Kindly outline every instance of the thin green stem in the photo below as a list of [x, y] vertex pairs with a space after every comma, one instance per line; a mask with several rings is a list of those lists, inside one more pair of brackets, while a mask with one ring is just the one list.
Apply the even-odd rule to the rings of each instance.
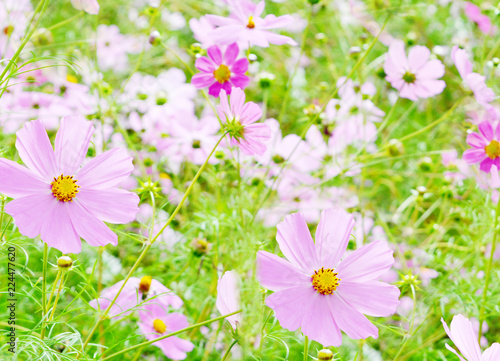
[[303, 360], [306, 361], [307, 361], [309, 357], [308, 353], [309, 345], [309, 340], [307, 336], [305, 336], [304, 347], [303, 356]]
[[126, 277], [121, 287], [112, 301], [101, 316], [100, 316], [84, 342], [82, 349], [82, 353], [84, 352], [91, 338], [97, 329], [101, 322], [105, 320], [111, 308], [115, 303], [125, 286], [127, 282], [138, 267], [145, 255], [152, 245], [169, 225], [180, 210], [193, 188], [201, 174], [207, 165], [211, 157], [224, 137], [228, 133], [224, 133], [216, 144], [207, 158], [196, 174], [186, 191], [182, 199], [174, 211], [160, 231], [156, 234], [154, 238], [145, 242], [146, 246], [143, 250]]
[[485, 274], [485, 282], [483, 291], [482, 300], [479, 317], [479, 328], [478, 337], [479, 343], [482, 336], [483, 326], [483, 322], [485, 318], [485, 308], [487, 300], [488, 288], [490, 282], [492, 269], [496, 247], [498, 232], [498, 220], [500, 213], [500, 201], [499, 199], [495, 212], [495, 216], [493, 232], [494, 232], [491, 248], [491, 252], [487, 264]]
[[222, 358], [221, 361], [224, 361], [229, 357], [230, 353], [230, 352], [232, 348], [237, 342], [237, 340], [233, 340], [233, 342], [232, 342]]
[[51, 295], [50, 293], [49, 299], [47, 303], [47, 309], [50, 309], [50, 307], [53, 295], [54, 295], [56, 287], [61, 275], [62, 271], [60, 269], [58, 272], [52, 288]]
[[[64, 274], [63, 274], [61, 278], [56, 296], [50, 317], [48, 321], [52, 321], [54, 316], [57, 305], [60, 295], [65, 279]], [[67, 277], [66, 278], [67, 280]]]
[[43, 340], [44, 336], [45, 326], [45, 319], [47, 311], [46, 297], [45, 293], [46, 289], [47, 265], [48, 253], [48, 245], [44, 242], [43, 263], [42, 285], [42, 324], [41, 339]]
[[416, 311], [416, 297], [415, 288], [412, 284], [411, 287], [413, 303], [412, 313], [409, 330], [405, 337], [405, 339], [394, 359], [394, 361], [397, 361], [403, 350], [413, 334], [414, 330], [414, 323]]
[[130, 347], [108, 356], [102, 359], [101, 361], [109, 360], [110, 359], [121, 354], [134, 350], [138, 348], [146, 346], [167, 338], [195, 329], [200, 327], [226, 318], [233, 315], [237, 314], [241, 312], [241, 310], [239, 310], [229, 314], [221, 316], [205, 321], [196, 324], [177, 331], [157, 338], [153, 340], [147, 341]]
[[48, 31], [51, 31], [56, 29], [67, 24], [80, 17], [86, 12], [82, 11], [71, 17], [53, 25], [47, 28]]

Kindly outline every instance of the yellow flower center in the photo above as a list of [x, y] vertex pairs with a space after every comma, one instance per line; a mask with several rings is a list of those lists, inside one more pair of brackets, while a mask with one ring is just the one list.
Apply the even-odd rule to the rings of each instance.
[[403, 80], [407, 83], [415, 83], [416, 79], [416, 78], [415, 74], [411, 73], [408, 70], [403, 76]]
[[338, 273], [335, 273], [334, 270], [329, 268], [325, 269], [323, 267], [320, 269], [315, 271], [315, 272], [311, 277], [312, 284], [315, 289], [321, 294], [325, 295], [332, 294], [336, 289], [341, 279], [337, 277]]
[[151, 284], [152, 280], [152, 276], [145, 276], [141, 278], [139, 286], [139, 291], [143, 292], [142, 293], [147, 295], [150, 289]]
[[494, 159], [499, 157], [500, 155], [500, 144], [498, 141], [494, 140], [492, 140], [489, 145], [487, 145], [484, 149], [489, 158]]
[[221, 64], [218, 69], [213, 72], [214, 75], [216, 79], [219, 83], [224, 83], [230, 79], [231, 73], [230, 69], [225, 65], [223, 64]]
[[76, 195], [79, 191], [80, 186], [76, 184], [77, 180], [73, 180], [73, 176], [64, 176], [62, 173], [59, 177], [55, 178], [51, 185], [52, 192], [54, 196], [60, 201], [67, 202], [71, 202]]
[[155, 331], [161, 334], [162, 334], [166, 331], [166, 327], [165, 323], [161, 320], [159, 319], [155, 319], [153, 323], [153, 328], [154, 326]]
[[251, 29], [255, 28], [255, 24], [253, 20], [253, 16], [250, 16], [248, 20], [247, 28]]

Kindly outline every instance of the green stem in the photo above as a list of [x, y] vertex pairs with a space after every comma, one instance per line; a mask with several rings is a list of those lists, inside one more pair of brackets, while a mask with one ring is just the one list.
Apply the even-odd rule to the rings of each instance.
[[411, 286], [412, 296], [413, 301], [412, 316], [408, 333], [405, 337], [405, 339], [394, 359], [394, 361], [397, 361], [403, 350], [413, 334], [414, 323], [416, 311], [416, 299], [415, 288], [412, 284]]
[[55, 288], [57, 287], [57, 284], [60, 278], [61, 274], [62, 271], [60, 269], [57, 274], [56, 278], [53, 285], [51, 293], [49, 299], [47, 303], [47, 309], [50, 309], [50, 306], [52, 298], [55, 292]]
[[491, 247], [491, 251], [487, 266], [485, 273], [485, 283], [483, 291], [482, 300], [479, 317], [479, 326], [478, 339], [480, 343], [482, 335], [483, 326], [483, 322], [485, 318], [485, 309], [487, 298], [488, 288], [490, 281], [492, 268], [498, 233], [498, 220], [500, 213], [500, 201], [499, 199], [495, 212], [495, 218], [493, 231], [494, 233]]
[[44, 243], [43, 262], [42, 286], [42, 326], [41, 337], [42, 341], [44, 339], [45, 323], [45, 319], [47, 311], [46, 306], [47, 306], [46, 301], [46, 297], [45, 293], [46, 289], [47, 265], [48, 253], [48, 247], [46, 243]]
[[[55, 313], [56, 308], [60, 295], [65, 279], [64, 275], [61, 276], [63, 277], [61, 277], [58, 289], [52, 310], [51, 314], [49, 318], [49, 321], [52, 321]], [[67, 280], [67, 277], [66, 278]]]
[[47, 28], [47, 30], [51, 31], [65, 25], [66, 24], [71, 22], [76, 19], [80, 17], [84, 14], [84, 11], [82, 11], [71, 17], [69, 18], [53, 25]]
[[303, 359], [305, 361], [309, 360], [308, 359], [309, 340], [307, 336], [305, 336], [304, 346]]
[[153, 340], [147, 341], [130, 347], [122, 350], [118, 352], [106, 357], [101, 360], [102, 361], [108, 360], [116, 356], [132, 350], [152, 344], [156, 342], [191, 330], [223, 319], [241, 312], [241, 310], [239, 310], [226, 315], [225, 315], [212, 319], [202, 322], [196, 324], [188, 327], [157, 338]]
[[180, 210], [207, 164], [220, 143], [227, 133], [224, 133], [214, 147], [203, 164], [198, 171], [185, 193], [182, 199], [172, 214], [161, 229], [152, 240], [145, 242], [147, 247], [145, 247], [126, 277], [121, 287], [110, 304], [99, 318], [84, 342], [82, 349], [82, 353], [83, 353], [91, 338], [102, 321], [103, 322], [107, 317], [107, 315], [124, 288], [127, 282], [138, 267], [145, 255], [152, 245], [169, 225]]
[[223, 361], [224, 361], [229, 357], [230, 353], [230, 352], [232, 348], [237, 342], [237, 340], [233, 340], [233, 341], [225, 353], [222, 359], [220, 360]]

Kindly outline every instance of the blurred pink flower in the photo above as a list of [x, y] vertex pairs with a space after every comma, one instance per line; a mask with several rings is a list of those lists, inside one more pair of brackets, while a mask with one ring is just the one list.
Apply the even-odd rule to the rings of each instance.
[[316, 243], [314, 243], [307, 225], [301, 213], [297, 213], [287, 216], [278, 226], [277, 241], [282, 252], [287, 260], [265, 251], [259, 251], [257, 255], [257, 277], [262, 286], [276, 292], [267, 298], [266, 304], [274, 310], [281, 326], [292, 331], [300, 328], [305, 335], [325, 346], [339, 346], [342, 342], [341, 329], [352, 339], [363, 339], [370, 336], [378, 338], [378, 330], [363, 314], [374, 316], [387, 316], [394, 313], [399, 303], [400, 290], [396, 287], [376, 280], [394, 264], [393, 252], [384, 242], [373, 242], [345, 256], [346, 250], [354, 223], [353, 216], [340, 209], [330, 209], [322, 212], [321, 219], [316, 231]]
[[234, 146], [238, 146], [244, 154], [249, 155], [257, 154], [262, 155], [266, 149], [264, 142], [271, 137], [271, 129], [265, 124], [254, 124], [262, 117], [262, 111], [256, 103], [252, 102], [245, 103], [245, 95], [244, 91], [238, 88], [232, 88], [232, 91], [229, 104], [225, 89], [221, 89], [220, 98], [220, 104], [217, 109], [220, 119], [224, 123], [230, 137], [230, 144]]
[[448, 336], [456, 346], [462, 355], [462, 356], [454, 349], [446, 343], [446, 348], [458, 356], [461, 361], [495, 361], [500, 360], [500, 343], [494, 343], [481, 354], [481, 351], [478, 342], [478, 337], [477, 332], [475, 332], [471, 321], [460, 314], [454, 316], [449, 328], [445, 321], [441, 317], [441, 321]]
[[194, 86], [198, 88], [202, 88], [209, 87], [209, 94], [218, 98], [221, 89], [225, 90], [227, 94], [231, 94], [231, 87], [237, 87], [243, 89], [249, 84], [249, 78], [244, 74], [248, 69], [249, 61], [245, 58], [236, 59], [239, 53], [239, 48], [237, 44], [233, 43], [227, 47], [223, 55], [220, 49], [216, 44], [207, 49], [208, 57], [201, 57], [197, 59], [195, 65], [197, 69], [201, 71], [193, 76], [191, 81]]
[[480, 163], [480, 170], [484, 172], [489, 173], [492, 165], [494, 165], [498, 168], [500, 168], [500, 123], [493, 128], [493, 124], [488, 121], [481, 122], [478, 127], [480, 133], [474, 132], [470, 133], [467, 137], [467, 142], [472, 148], [466, 150], [463, 154], [463, 159], [469, 164]]
[[415, 46], [410, 49], [408, 57], [406, 56], [404, 42], [400, 40], [394, 40], [389, 47], [384, 66], [385, 73], [387, 74], [386, 79], [395, 88], [399, 91], [399, 96], [405, 98], [415, 101], [419, 98], [426, 98], [434, 96], [441, 93], [446, 86], [446, 82], [437, 79], [444, 75], [445, 71], [444, 65], [438, 59], [429, 60], [430, 54], [430, 50], [424, 46]]
[[[138, 323], [141, 332], [145, 335], [148, 340], [153, 340], [161, 336], [180, 330], [189, 326], [186, 316], [178, 312], [168, 313], [165, 308], [160, 305], [154, 304], [147, 304], [143, 311], [139, 312], [140, 321]], [[169, 358], [176, 360], [182, 360], [188, 357], [186, 353], [193, 350], [194, 346], [190, 341], [182, 339], [176, 336], [172, 336], [158, 341], [153, 344], [161, 349], [164, 354]]]
[[21, 158], [28, 168], [6, 159], [0, 159], [0, 192], [14, 199], [5, 206], [5, 211], [11, 215], [22, 234], [31, 238], [41, 235], [42, 241], [64, 253], [78, 253], [82, 250], [80, 237], [86, 240], [91, 246], [117, 245], [118, 237], [103, 222], [122, 224], [132, 221], [138, 211], [139, 198], [136, 194], [117, 188], [118, 184], [128, 178], [134, 168], [132, 162], [125, 149], [115, 148], [96, 157], [80, 168], [85, 159], [94, 128], [91, 122], [82, 117], [63, 117], [55, 142], [55, 152], [52, 147], [48, 136], [40, 120], [29, 121], [17, 134], [16, 147]]
[[466, 15], [469, 19], [477, 24], [479, 28], [484, 34], [491, 35], [494, 33], [494, 27], [491, 22], [488, 16], [482, 14], [480, 8], [476, 5], [470, 2], [465, 2], [465, 8], [464, 10]]
[[99, 4], [97, 0], [71, 0], [71, 2], [75, 9], [79, 10], [83, 10], [88, 13], [94, 15], [98, 14], [99, 10]]
[[460, 49], [458, 46], [454, 46], [451, 53], [452, 59], [461, 77], [473, 92], [478, 103], [488, 108], [493, 107], [487, 103], [489, 103], [495, 99], [495, 94], [491, 88], [487, 87], [486, 82], [486, 77], [483, 76], [477, 73], [472, 72], [472, 64], [469, 59], [467, 53], [464, 49]]
[[[125, 285], [122, 291], [108, 313], [112, 317], [117, 316], [122, 317], [131, 313], [133, 308], [141, 304], [159, 304], [166, 308], [170, 306], [176, 309], [181, 308], [183, 304], [182, 300], [170, 290], [158, 281], [149, 276], [145, 276], [140, 279], [132, 276]], [[90, 301], [89, 305], [95, 309], [106, 310], [124, 283], [124, 279], [110, 287], [102, 290], [99, 298]]]
[[120, 29], [115, 25], [108, 25], [100, 24], [97, 28], [96, 50], [97, 54], [98, 63], [100, 70], [112, 70], [116, 72], [125, 71], [128, 67], [128, 53], [138, 53], [137, 43], [135, 39], [128, 35], [124, 35], [120, 33]]
[[[220, 313], [223, 315], [229, 314], [240, 310], [240, 287], [239, 285], [240, 279], [235, 270], [225, 272], [223, 276], [219, 279], [217, 289], [217, 295], [216, 306]], [[230, 323], [234, 330], [236, 330], [237, 325], [241, 324], [241, 314], [238, 314], [225, 318]]]
[[260, 2], [255, 6], [248, 6], [248, 4], [253, 5], [251, 2], [244, 2], [237, 0], [228, 1], [231, 8], [231, 14], [228, 18], [215, 15], [206, 15], [209, 22], [218, 27], [217, 29], [213, 30], [210, 34], [216, 44], [229, 44], [240, 41], [249, 45], [253, 45], [263, 47], [268, 47], [270, 43], [280, 45], [286, 44], [293, 45], [298, 45], [292, 38], [274, 33], [269, 30], [286, 26], [294, 21], [292, 16], [286, 15], [278, 17], [274, 15], [270, 14], [262, 18], [261, 16], [264, 10], [265, 4], [264, 0]]

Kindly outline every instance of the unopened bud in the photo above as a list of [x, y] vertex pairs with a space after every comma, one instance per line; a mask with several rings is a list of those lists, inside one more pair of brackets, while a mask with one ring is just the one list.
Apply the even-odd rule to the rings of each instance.
[[73, 264], [73, 260], [70, 257], [66, 256], [61, 256], [63, 257], [59, 257], [57, 261], [57, 265], [60, 270], [65, 270], [69, 269], [72, 265]]
[[156, 31], [151, 32], [149, 38], [149, 43], [154, 46], [156, 46], [160, 44], [161, 42], [161, 35], [158, 31], [154, 30]]
[[268, 88], [271, 86], [275, 78], [275, 75], [267, 72], [261, 72], [257, 77], [258, 82], [259, 80], [259, 84], [263, 89]]
[[140, 281], [139, 287], [139, 291], [143, 293], [145, 295], [147, 295], [150, 289], [152, 280], [152, 276], [143, 276]]
[[204, 238], [195, 238], [191, 243], [191, 245], [193, 249], [193, 253], [197, 256], [199, 257], [207, 253], [209, 248], [209, 242]]
[[388, 150], [390, 155], [392, 156], [396, 156], [400, 155], [404, 153], [404, 147], [401, 141], [400, 141], [396, 139], [392, 139], [389, 141], [389, 145]]
[[332, 351], [328, 349], [323, 349], [318, 352], [318, 360], [324, 361], [333, 360], [333, 356], [334, 356]]

